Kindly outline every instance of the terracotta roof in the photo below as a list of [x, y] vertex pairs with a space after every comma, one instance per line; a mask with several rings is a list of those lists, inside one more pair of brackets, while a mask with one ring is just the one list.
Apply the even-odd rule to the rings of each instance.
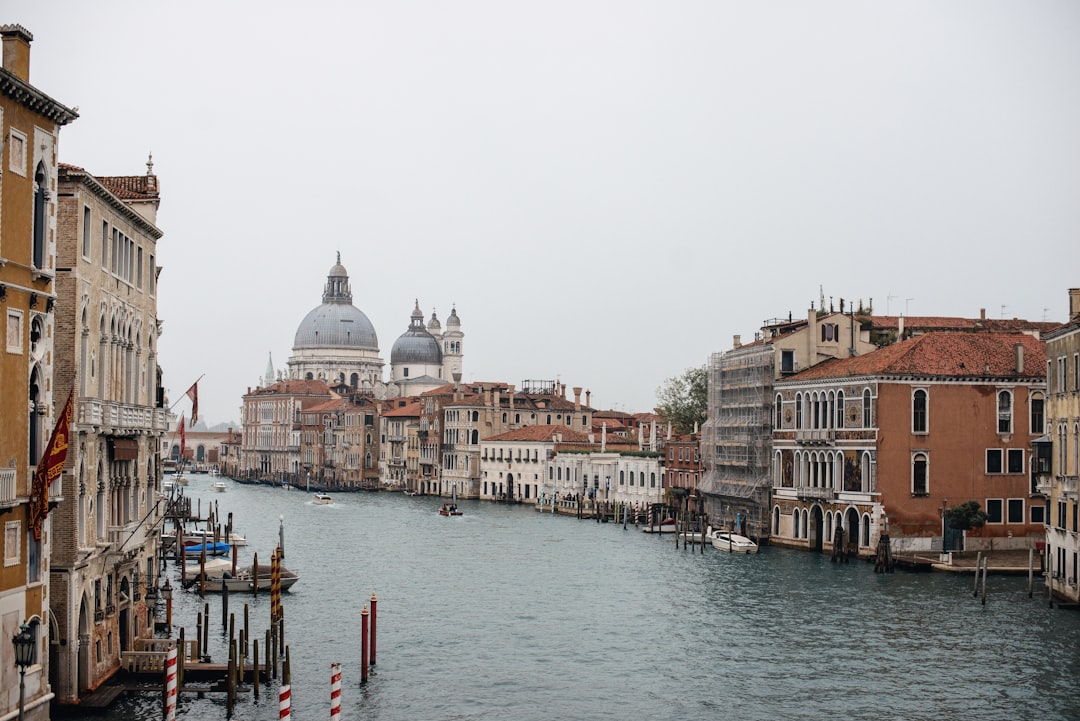
[[418, 401], [413, 401], [401, 407], [395, 407], [389, 410], [386, 410], [381, 414], [385, 417], [412, 417], [421, 415], [422, 411], [421, 403]]
[[312, 380], [298, 380], [280, 381], [268, 386], [254, 389], [249, 395], [319, 395], [330, 396], [330, 390], [326, 383], [320, 380], [314, 379]]
[[[945, 331], [943, 330], [961, 331], [1019, 332], [1036, 330], [1042, 332], [1057, 326], [1057, 323], [1045, 322], [1035, 322], [1017, 318], [1009, 319], [942, 317], [904, 316], [903, 321], [906, 330]], [[868, 328], [898, 330], [901, 316], [875, 316], [864, 318], [864, 323]]]
[[543, 442], [554, 442], [556, 434], [561, 434], [563, 443], [590, 443], [590, 435], [570, 429], [563, 425], [548, 424], [523, 427], [484, 439], [486, 441], [520, 441]]
[[[1041, 378], [1045, 376], [1046, 353], [1044, 343], [1029, 335], [1021, 333], [985, 333], [931, 332], [887, 346], [862, 356], [828, 360], [784, 380], [793, 381], [873, 375], [926, 376], [968, 378]], [[1015, 347], [1018, 343], [1023, 346], [1023, 372], [1017, 373]]]
[[119, 198], [126, 200], [155, 200], [159, 198], [158, 182], [156, 175], [142, 175], [140, 176], [96, 176], [99, 182]]
[[342, 409], [345, 405], [345, 401], [339, 398], [335, 398], [327, 401], [303, 408], [304, 413], [314, 412], [333, 411]]

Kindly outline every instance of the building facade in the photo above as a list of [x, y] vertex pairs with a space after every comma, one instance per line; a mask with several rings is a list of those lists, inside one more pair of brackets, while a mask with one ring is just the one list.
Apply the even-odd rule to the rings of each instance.
[[[1030, 335], [997, 333], [929, 333], [891, 345], [864, 356], [832, 360], [776, 383], [772, 409], [773, 437], [771, 543], [872, 556], [881, 533], [888, 533], [895, 551], [970, 550], [982, 548], [1030, 548], [1043, 527], [1044, 503], [1033, 497], [1027, 461], [1032, 441], [1042, 435], [1045, 351], [1042, 342]], [[950, 528], [945, 513], [966, 501], [976, 501], [989, 517], [985, 526], [963, 534]]]
[[81, 695], [96, 688], [120, 669], [122, 652], [136, 650], [137, 641], [154, 635], [153, 606], [146, 603], [146, 590], [156, 586], [158, 541], [164, 509], [161, 502], [161, 443], [167, 428], [157, 350], [159, 327], [156, 302], [157, 244], [163, 234], [155, 225], [159, 187], [150, 162], [145, 176], [96, 177], [76, 166], [59, 166], [59, 230], [55, 353], [59, 378], [69, 376], [76, 389], [76, 411], [71, 429], [65, 502], [55, 511], [51, 574], [54, 617], [58, 633], [52, 677], [54, 690], [60, 703], [77, 703]]
[[1046, 371], [1046, 431], [1050, 447], [1048, 473], [1039, 477], [1039, 485], [1047, 496], [1047, 507], [1045, 536], [1048, 572], [1045, 580], [1053, 597], [1072, 603], [1080, 602], [1080, 504], [1078, 500], [1078, 478], [1080, 474], [1080, 289], [1069, 289], [1069, 321], [1045, 334], [1047, 362]]
[[[0, 568], [0, 640], [5, 645], [0, 666], [0, 716], [15, 713], [19, 704], [20, 673], [14, 662], [10, 641], [25, 623], [34, 641], [34, 658], [25, 671], [24, 709], [26, 719], [48, 719], [52, 649], [61, 638], [51, 613], [48, 561], [51, 551], [53, 514], [30, 513], [33, 482], [39, 461], [72, 387], [73, 372], [58, 378], [54, 372], [55, 309], [58, 299], [56, 288], [58, 138], [61, 127], [77, 119], [76, 113], [29, 84], [31, 33], [17, 24], [0, 27], [3, 66], [0, 70], [0, 319], [6, 348], [0, 353], [0, 427], [0, 515], [3, 525], [3, 564]], [[71, 496], [70, 478], [58, 478], [47, 487], [47, 506], [34, 505], [43, 511]]]
[[314, 458], [303, 459], [301, 455], [300, 412], [306, 408], [326, 402], [333, 397], [329, 388], [322, 380], [287, 380], [250, 390], [242, 397], [242, 439], [240, 448], [237, 479], [296, 483], [304, 478], [306, 463], [308, 468], [317, 467]]

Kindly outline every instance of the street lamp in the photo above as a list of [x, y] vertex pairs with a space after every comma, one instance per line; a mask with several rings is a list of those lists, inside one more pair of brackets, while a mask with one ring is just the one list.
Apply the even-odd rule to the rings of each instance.
[[18, 720], [23, 720], [24, 704], [25, 673], [26, 667], [33, 663], [36, 649], [34, 636], [29, 627], [25, 622], [21, 624], [19, 633], [15, 634], [12, 639], [15, 655], [15, 663], [19, 670], [20, 674]]
[[166, 623], [170, 637], [171, 639], [172, 623], [172, 599], [173, 591], [170, 579], [166, 577], [166, 581], [162, 591], [162, 596], [166, 602]]

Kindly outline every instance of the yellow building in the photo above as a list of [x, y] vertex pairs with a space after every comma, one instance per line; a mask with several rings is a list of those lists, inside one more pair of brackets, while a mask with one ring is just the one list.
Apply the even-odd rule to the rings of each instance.
[[[25, 686], [22, 696], [25, 719], [48, 719], [52, 693], [49, 686], [49, 654], [45, 652], [52, 637], [49, 621], [49, 578], [50, 518], [45, 520], [38, 538], [31, 530], [30, 499], [34, 474], [57, 417], [72, 388], [54, 384], [53, 365], [56, 253], [57, 144], [60, 128], [76, 119], [78, 115], [29, 84], [31, 33], [17, 24], [0, 27], [3, 64], [0, 74], [0, 324], [5, 344], [0, 356], [0, 514], [3, 527], [3, 563], [0, 567], [0, 676], [0, 717], [15, 715], [20, 703], [20, 669], [15, 665], [10, 641], [24, 623], [33, 640], [34, 655], [23, 669]], [[60, 479], [48, 487], [49, 506], [64, 492]]]
[[1080, 602], [1080, 520], [1078, 516], [1078, 476], [1080, 472], [1080, 288], [1069, 289], [1069, 321], [1044, 335], [1047, 355], [1047, 386], [1046, 431], [1050, 443], [1049, 468], [1037, 469], [1041, 492], [1047, 493], [1048, 503], [1046, 534], [1047, 582], [1054, 597], [1073, 603]]

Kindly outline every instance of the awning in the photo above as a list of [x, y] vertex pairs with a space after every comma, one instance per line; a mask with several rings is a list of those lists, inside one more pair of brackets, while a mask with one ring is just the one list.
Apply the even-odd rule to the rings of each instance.
[[113, 460], [137, 460], [138, 456], [138, 444], [135, 439], [127, 438], [112, 438], [110, 441], [111, 451]]

